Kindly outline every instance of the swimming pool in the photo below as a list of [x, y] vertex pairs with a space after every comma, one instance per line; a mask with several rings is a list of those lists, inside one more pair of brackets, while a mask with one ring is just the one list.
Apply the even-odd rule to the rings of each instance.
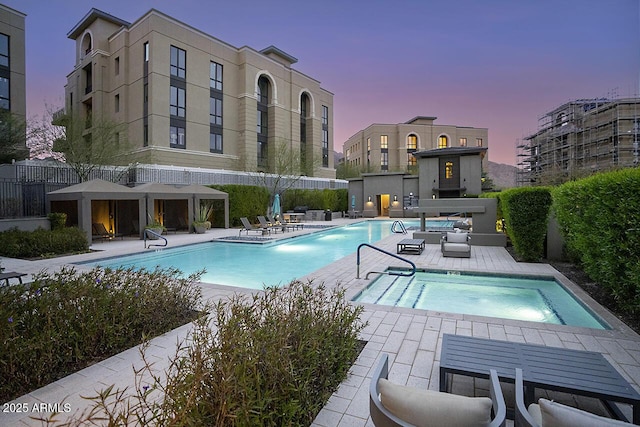
[[411, 277], [382, 275], [356, 296], [353, 300], [359, 302], [483, 316], [577, 326], [599, 329], [610, 329], [606, 323], [601, 320], [553, 278], [454, 272], [433, 271], [421, 270]]
[[[262, 289], [264, 285], [283, 285], [312, 272], [356, 251], [359, 244], [376, 242], [390, 235], [393, 221], [381, 220], [359, 222], [293, 238], [262, 244], [248, 243], [210, 242], [153, 252], [146, 252], [122, 257], [100, 260], [84, 264], [111, 268], [124, 267], [144, 268], [152, 270], [158, 267], [176, 267], [186, 275], [206, 268], [206, 272], [202, 277], [202, 282], [256, 289]], [[419, 220], [403, 221], [406, 227], [419, 226]], [[439, 221], [428, 224], [437, 227], [443, 227], [445, 223]]]

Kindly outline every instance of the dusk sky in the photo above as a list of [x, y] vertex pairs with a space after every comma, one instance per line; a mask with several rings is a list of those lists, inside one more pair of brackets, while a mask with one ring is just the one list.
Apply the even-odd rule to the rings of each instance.
[[349, 137], [373, 123], [401, 123], [419, 115], [437, 117], [436, 124], [489, 128], [489, 160], [515, 165], [516, 141], [537, 131], [539, 117], [568, 101], [581, 98], [637, 96], [640, 90], [640, 0], [323, 0], [319, 1], [287, 0], [260, 1], [132, 0], [89, 1], [85, 0], [0, 0], [4, 4], [26, 14], [27, 116], [42, 116], [45, 104], [63, 107], [65, 77], [74, 67], [74, 42], [65, 35], [94, 7], [132, 23], [150, 9], [154, 8], [236, 47], [247, 45], [257, 50], [273, 45], [299, 59], [294, 68], [320, 81], [322, 87], [334, 93], [334, 148], [338, 152]]

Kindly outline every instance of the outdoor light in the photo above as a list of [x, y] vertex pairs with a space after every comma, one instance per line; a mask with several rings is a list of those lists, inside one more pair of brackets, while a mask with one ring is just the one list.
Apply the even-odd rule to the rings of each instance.
[[394, 197], [393, 201], [396, 202], [398, 201], [398, 199], [397, 195], [394, 195]]
[[372, 197], [370, 196], [368, 196], [368, 202], [372, 202]]
[[435, 193], [433, 194], [432, 195], [432, 199], [436, 199], [436, 197]]

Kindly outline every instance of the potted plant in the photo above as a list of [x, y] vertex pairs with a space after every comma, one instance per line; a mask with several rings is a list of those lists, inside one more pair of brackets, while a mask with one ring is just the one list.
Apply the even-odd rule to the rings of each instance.
[[198, 234], [203, 234], [207, 230], [211, 228], [211, 223], [209, 220], [213, 212], [213, 206], [210, 204], [202, 204], [200, 207], [197, 218], [193, 223], [194, 231]]
[[[158, 239], [158, 235], [161, 235], [165, 230], [164, 226], [158, 221], [154, 219], [152, 219], [150, 215], [148, 215], [149, 219], [149, 223], [145, 227], [145, 233], [147, 239], [154, 240]], [[146, 233], [146, 229], [151, 231], [154, 233]]]

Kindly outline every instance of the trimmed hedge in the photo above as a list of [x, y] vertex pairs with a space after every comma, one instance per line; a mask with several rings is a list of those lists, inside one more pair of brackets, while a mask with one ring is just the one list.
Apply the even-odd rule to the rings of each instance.
[[348, 211], [348, 189], [324, 189], [320, 190], [298, 189], [290, 189], [285, 191], [282, 200], [283, 211], [292, 210], [297, 206], [306, 206], [310, 209], [319, 209], [324, 210], [328, 209], [335, 212]]
[[525, 187], [507, 190], [501, 193], [499, 199], [505, 221], [506, 231], [510, 238], [516, 252], [526, 262], [538, 261], [544, 256], [544, 242], [547, 230], [547, 225], [552, 199], [550, 189], [545, 187]]
[[640, 232], [640, 169], [626, 169], [596, 175], [580, 180], [566, 183], [553, 190], [554, 211], [566, 242], [566, 249], [569, 256], [580, 262], [585, 272], [592, 279], [610, 291], [622, 309], [631, 313], [640, 313]]
[[40, 228], [34, 231], [24, 231], [14, 228], [0, 233], [0, 255], [15, 258], [32, 258], [45, 257], [57, 255], [84, 252], [88, 251], [89, 245], [85, 232], [76, 227], [57, 229], [51, 231]]
[[[240, 219], [242, 217], [247, 217], [252, 222], [256, 222], [257, 215], [264, 215], [269, 204], [270, 196], [268, 190], [264, 187], [241, 185], [230, 184], [228, 185], [213, 185], [209, 187], [228, 193], [229, 197], [229, 221], [231, 227], [242, 225]], [[214, 212], [214, 219], [224, 218], [224, 212], [221, 216], [216, 208]], [[214, 222], [213, 226], [219, 226], [218, 222]]]

